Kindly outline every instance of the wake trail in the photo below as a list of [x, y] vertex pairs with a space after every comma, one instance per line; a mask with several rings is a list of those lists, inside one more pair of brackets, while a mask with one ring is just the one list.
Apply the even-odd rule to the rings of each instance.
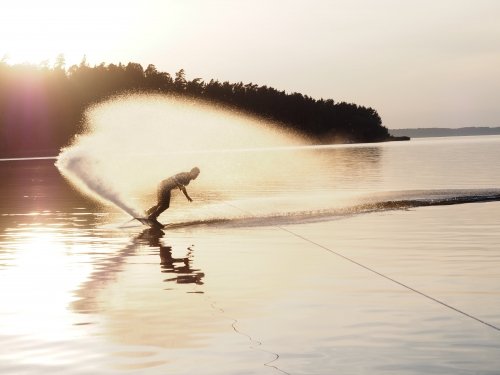
[[255, 227], [310, 223], [341, 219], [365, 214], [398, 210], [406, 210], [423, 207], [442, 206], [500, 201], [500, 190], [468, 189], [470, 190], [440, 190], [418, 191], [388, 192], [360, 198], [358, 202], [342, 206], [315, 210], [301, 210], [293, 211], [247, 214], [240, 209], [238, 203], [234, 204], [228, 201], [222, 203], [236, 209], [244, 214], [237, 216], [220, 216], [194, 220], [175, 222], [168, 224], [168, 229], [195, 227]]

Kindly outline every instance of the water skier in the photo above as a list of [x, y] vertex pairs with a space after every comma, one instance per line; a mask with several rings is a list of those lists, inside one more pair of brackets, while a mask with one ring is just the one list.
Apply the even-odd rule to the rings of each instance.
[[193, 201], [187, 192], [186, 187], [191, 181], [197, 178], [200, 172], [199, 168], [195, 167], [189, 172], [182, 172], [168, 178], [160, 182], [157, 193], [158, 203], [146, 211], [149, 220], [161, 225], [157, 220], [157, 217], [169, 207], [171, 196], [171, 191], [176, 188], [181, 190], [189, 202]]

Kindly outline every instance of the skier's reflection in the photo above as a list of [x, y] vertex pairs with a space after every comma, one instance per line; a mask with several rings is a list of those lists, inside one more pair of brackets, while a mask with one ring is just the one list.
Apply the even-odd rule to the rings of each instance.
[[173, 276], [163, 280], [166, 282], [175, 282], [179, 284], [193, 284], [202, 285], [204, 274], [201, 270], [192, 268], [193, 254], [193, 249], [190, 247], [187, 248], [187, 252], [184, 257], [176, 258], [172, 256], [172, 247], [163, 245], [160, 240], [165, 234], [161, 229], [151, 228], [143, 231], [137, 238], [139, 241], [147, 243], [150, 247], [159, 248], [160, 261], [162, 272]]

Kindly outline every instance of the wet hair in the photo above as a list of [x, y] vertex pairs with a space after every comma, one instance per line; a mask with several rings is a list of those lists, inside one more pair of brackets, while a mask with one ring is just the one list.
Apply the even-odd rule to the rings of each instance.
[[190, 173], [193, 175], [196, 174], [194, 175], [198, 175], [200, 173], [200, 169], [197, 167], [195, 167], [191, 169]]

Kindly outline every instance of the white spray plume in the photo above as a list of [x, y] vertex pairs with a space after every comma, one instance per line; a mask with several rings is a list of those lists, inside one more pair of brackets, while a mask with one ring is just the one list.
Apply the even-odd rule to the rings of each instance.
[[115, 190], [111, 179], [107, 176], [101, 175], [99, 168], [99, 159], [96, 159], [83, 148], [79, 146], [75, 146], [65, 150], [61, 153], [56, 162], [56, 166], [61, 170], [66, 177], [82, 191], [100, 201], [110, 202], [133, 217], [139, 217], [143, 216], [140, 210], [134, 207], [122, 197], [119, 191]]
[[178, 172], [189, 170], [196, 165], [203, 171], [194, 185], [205, 192], [204, 196], [223, 193], [230, 186], [251, 186], [259, 180], [272, 183], [280, 183], [288, 176], [296, 176], [300, 169], [309, 167], [300, 164], [283, 155], [259, 157], [255, 154], [226, 152], [230, 150], [298, 146], [306, 144], [304, 139], [279, 130], [277, 126], [254, 118], [193, 100], [184, 100], [162, 95], [126, 95], [113, 98], [89, 109], [85, 115], [86, 131], [76, 137], [72, 145], [62, 150], [56, 163], [62, 174], [83, 192], [102, 202], [110, 202], [132, 216], [141, 216], [141, 212], [154, 201], [156, 186], [160, 180]]

